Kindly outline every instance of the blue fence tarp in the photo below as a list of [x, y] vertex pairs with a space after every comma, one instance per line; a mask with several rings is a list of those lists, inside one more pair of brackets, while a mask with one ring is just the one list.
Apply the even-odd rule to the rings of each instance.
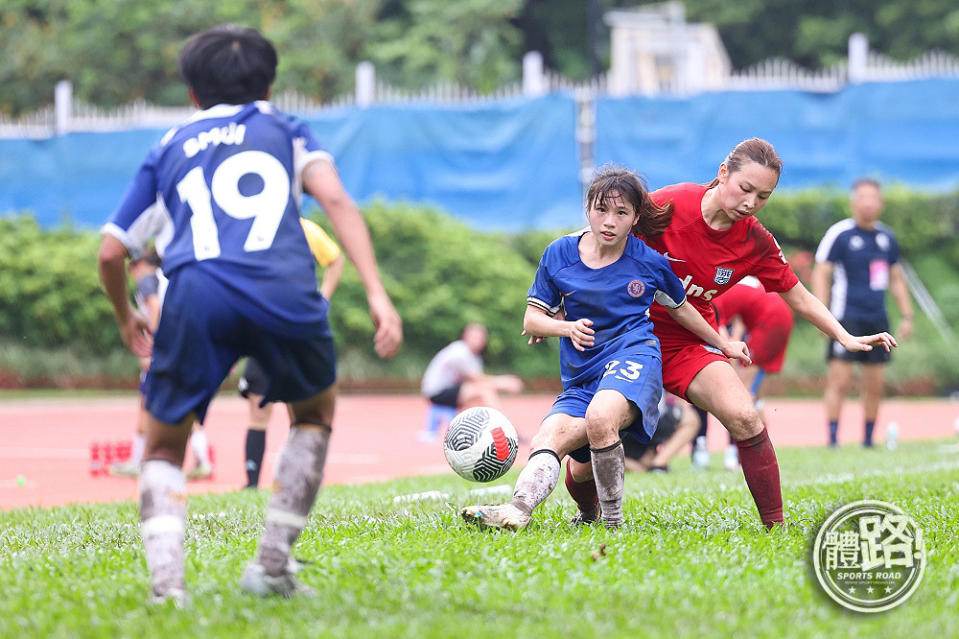
[[[831, 94], [784, 91], [711, 93], [684, 98], [597, 98], [595, 163], [616, 162], [645, 174], [652, 188], [680, 181], [706, 182], [714, 176], [720, 162], [737, 142], [752, 135], [770, 139], [786, 163], [780, 184], [786, 188], [846, 186], [863, 174], [928, 190], [959, 188], [959, 79], [942, 79], [856, 85]], [[576, 104], [568, 94], [534, 99], [514, 99], [453, 107], [425, 104], [330, 110], [307, 120], [335, 156], [345, 186], [356, 199], [422, 202], [453, 214], [477, 229], [511, 230], [570, 227], [583, 222], [576, 134]], [[97, 228], [113, 210], [147, 151], [164, 133], [158, 130], [133, 130], [108, 133], [80, 133], [44, 140], [0, 140], [0, 212], [32, 211], [43, 226], [54, 226], [68, 218], [81, 227]]]
[[787, 188], [832, 186], [847, 187], [858, 177], [865, 175], [929, 190], [946, 190], [959, 185], [959, 80], [937, 79], [933, 80], [855, 85], [833, 94], [804, 93], [795, 91], [729, 92], [699, 95], [682, 99], [630, 97], [598, 99], [596, 104], [597, 134], [595, 153], [596, 163], [610, 162], [625, 165], [644, 174], [653, 188], [681, 181], [707, 182], [714, 176], [722, 159], [739, 140], [755, 136], [770, 140], [785, 163], [780, 185]]

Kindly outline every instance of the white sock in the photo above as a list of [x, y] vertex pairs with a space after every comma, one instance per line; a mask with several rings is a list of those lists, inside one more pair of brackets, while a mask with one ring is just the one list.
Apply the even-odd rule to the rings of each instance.
[[145, 443], [146, 439], [145, 436], [141, 434], [137, 434], [134, 439], [131, 450], [131, 454], [129, 460], [129, 464], [133, 466], [140, 466], [145, 448]]
[[162, 595], [176, 589], [184, 590], [184, 549], [186, 505], [185, 480], [181, 469], [166, 461], [160, 460], [149, 460], [143, 463], [139, 483], [141, 529], [147, 563], [152, 579], [154, 593]]
[[203, 466], [210, 465], [208, 443], [205, 430], [196, 427], [190, 437], [190, 446], [198, 465]]
[[512, 502], [516, 507], [529, 513], [548, 497], [557, 484], [560, 472], [560, 463], [555, 453], [547, 449], [541, 449], [532, 453], [526, 466], [521, 472], [515, 487]]
[[621, 441], [611, 446], [599, 449], [590, 449], [593, 472], [602, 513], [602, 519], [607, 527], [617, 527], [623, 523], [622, 502], [624, 482], [625, 462], [624, 448]]

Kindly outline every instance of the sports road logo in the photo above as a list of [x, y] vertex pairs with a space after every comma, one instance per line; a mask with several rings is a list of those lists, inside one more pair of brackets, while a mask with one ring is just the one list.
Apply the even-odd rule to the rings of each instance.
[[828, 596], [847, 609], [866, 613], [881, 612], [899, 606], [914, 593], [922, 579], [926, 562], [926, 550], [922, 532], [911, 518], [897, 507], [882, 501], [867, 500], [850, 503], [833, 512], [820, 528], [814, 543], [812, 561], [817, 579]]

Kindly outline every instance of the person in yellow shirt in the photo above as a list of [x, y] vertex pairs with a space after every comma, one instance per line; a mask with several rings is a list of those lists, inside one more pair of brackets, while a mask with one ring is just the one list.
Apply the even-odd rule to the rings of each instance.
[[[243, 374], [239, 381], [239, 392], [249, 401], [249, 422], [245, 445], [245, 468], [247, 476], [247, 484], [244, 488], [257, 488], [265, 450], [266, 430], [273, 412], [273, 403], [262, 404], [270, 381], [260, 364], [253, 358], [248, 358]], [[328, 301], [332, 296], [339, 283], [345, 261], [339, 247], [319, 225], [306, 218], [301, 218], [300, 221], [312, 253], [318, 264], [326, 269], [320, 285], [320, 292]]]

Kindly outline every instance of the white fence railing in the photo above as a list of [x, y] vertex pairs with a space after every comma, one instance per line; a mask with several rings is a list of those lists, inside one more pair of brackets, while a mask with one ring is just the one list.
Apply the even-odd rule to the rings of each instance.
[[[609, 94], [609, 74], [605, 73], [585, 81], [573, 81], [543, 68], [540, 55], [532, 51], [524, 57], [522, 82], [508, 84], [491, 93], [481, 93], [472, 88], [450, 82], [442, 83], [420, 90], [404, 90], [376, 80], [372, 65], [364, 62], [357, 68], [356, 93], [325, 103], [299, 92], [290, 92], [274, 95], [273, 100], [281, 110], [299, 115], [310, 115], [329, 108], [422, 102], [446, 104], [492, 101], [522, 96], [533, 97], [552, 92], [572, 92], [580, 101]], [[788, 60], [776, 58], [730, 74], [721, 89], [739, 91], [785, 89], [819, 92], [834, 92], [851, 83], [875, 81], [899, 81], [935, 77], [959, 77], [959, 58], [940, 51], [927, 53], [911, 61], [901, 62], [863, 48], [857, 49], [850, 40], [850, 60], [819, 70], [808, 70]], [[174, 125], [188, 118], [194, 111], [189, 107], [162, 107], [139, 101], [115, 108], [106, 109], [72, 100], [69, 83], [60, 83], [57, 88], [57, 104], [45, 107], [33, 113], [16, 118], [0, 116], [0, 138], [41, 138], [70, 131], [102, 131], [135, 128], [161, 128]], [[672, 95], [681, 93], [680, 83], [665, 81], [659, 84], [659, 94]]]

